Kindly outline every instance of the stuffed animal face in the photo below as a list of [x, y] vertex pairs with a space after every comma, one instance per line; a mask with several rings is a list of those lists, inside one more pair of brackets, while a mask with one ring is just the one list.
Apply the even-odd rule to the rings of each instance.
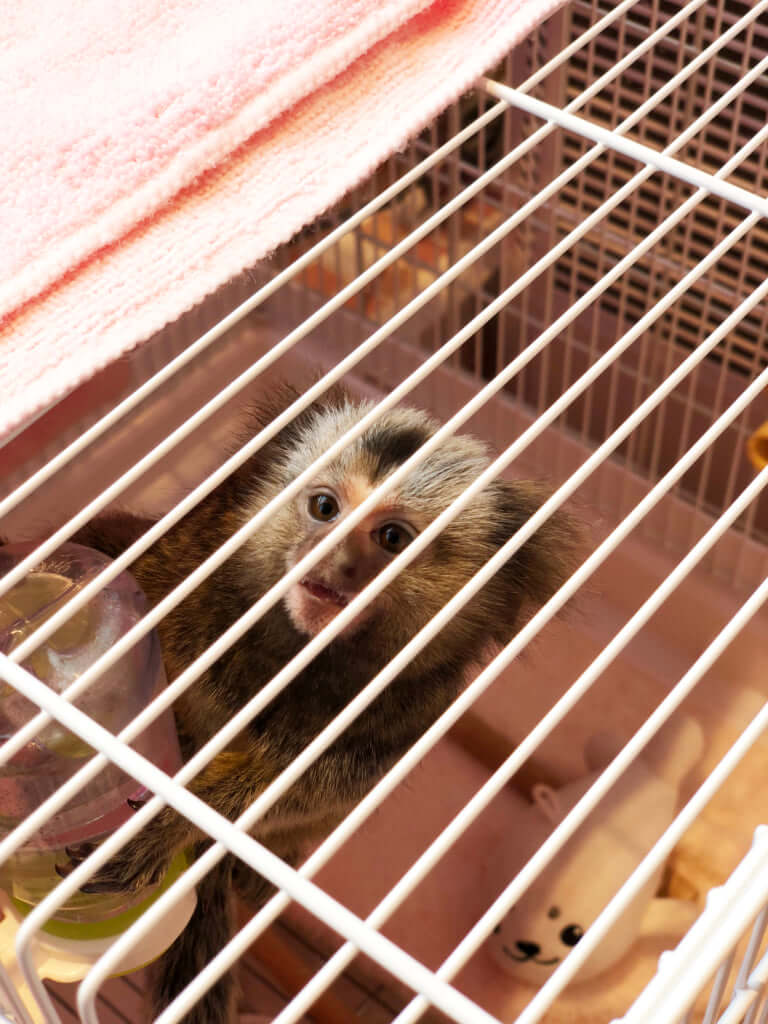
[[498, 964], [517, 979], [541, 986], [577, 944], [588, 927], [600, 912], [607, 895], [600, 882], [603, 850], [578, 841], [568, 844], [516, 904], [497, 928], [488, 944]]
[[[582, 829], [564, 847], [503, 920], [489, 940], [489, 950], [498, 964], [517, 979], [540, 987], [570, 953], [616, 891], [631, 874], [639, 859], [637, 850], [625, 843], [605, 826], [595, 825], [589, 829]], [[658, 883], [658, 871], [643, 888], [579, 970], [577, 981], [584, 981], [611, 966], [625, 954], [639, 933], [643, 915]]]
[[517, 913], [513, 910], [494, 932], [495, 939], [492, 946], [497, 959], [506, 968], [514, 967], [515, 975], [535, 983], [542, 983], [578, 942], [586, 927], [563, 912], [563, 908], [553, 904], [543, 914]]
[[[610, 798], [601, 806], [602, 815], [594, 816], [573, 835], [513, 907], [489, 940], [489, 950], [498, 964], [517, 979], [541, 986], [570, 953], [613, 895], [633, 871], [644, 852], [622, 828], [619, 832], [613, 827], [624, 806], [613, 807]], [[624, 955], [636, 938], [644, 911], [654, 891], [657, 880], [653, 879], [628, 907], [617, 922], [579, 970], [577, 980], [583, 981], [609, 967]], [[555, 822], [563, 811], [557, 795], [546, 787], [538, 787], [535, 796], [538, 811]], [[576, 791], [590, 783], [588, 776], [577, 784]], [[614, 802], [620, 800], [623, 793], [612, 794]]]
[[[674, 817], [678, 784], [701, 754], [703, 739], [699, 725], [683, 717], [661, 733], [648, 753], [649, 761], [638, 758], [620, 778], [519, 899], [488, 940], [488, 949], [498, 964], [514, 978], [539, 986], [560, 966]], [[554, 831], [594, 782], [620, 745], [612, 737], [599, 735], [591, 739], [584, 759], [592, 772], [556, 790], [543, 784], [533, 787], [531, 805], [522, 812], [515, 824], [516, 831], [544, 843], [548, 832]], [[574, 980], [584, 981], [619, 962], [639, 935], [644, 915], [658, 887], [662, 870], [661, 865], [630, 902], [578, 970]], [[509, 866], [507, 880], [514, 876], [516, 870]]]

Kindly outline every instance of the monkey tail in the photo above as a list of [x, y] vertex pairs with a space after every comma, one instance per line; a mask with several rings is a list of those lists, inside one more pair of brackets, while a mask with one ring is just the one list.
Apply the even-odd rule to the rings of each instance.
[[[231, 881], [234, 859], [228, 854], [202, 879], [197, 888], [197, 905], [189, 922], [181, 934], [150, 970], [152, 981], [153, 1020], [189, 984], [221, 949], [231, 937], [233, 924]], [[183, 1019], [181, 1024], [232, 1024], [235, 1020], [235, 1005], [236, 987], [232, 972], [228, 971], [198, 1001]]]

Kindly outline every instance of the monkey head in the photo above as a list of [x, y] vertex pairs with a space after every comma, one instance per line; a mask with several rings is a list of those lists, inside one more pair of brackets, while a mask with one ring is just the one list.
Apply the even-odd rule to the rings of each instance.
[[[448, 437], [287, 592], [283, 603], [295, 629], [312, 637], [328, 623], [476, 479], [490, 462], [485, 446], [470, 436]], [[488, 485], [342, 632], [346, 640], [376, 630], [377, 645], [392, 656], [454, 596], [544, 501], [545, 493], [535, 485], [497, 480]], [[386, 412], [326, 467], [247, 544], [252, 558], [270, 563], [264, 575], [275, 579], [294, 566], [369, 496], [372, 491], [435, 434], [439, 424], [418, 410], [399, 408]], [[514, 632], [521, 606], [527, 598], [539, 602], [549, 596], [570, 571], [576, 532], [569, 517], [557, 512], [497, 573], [452, 621], [446, 642], [463, 654], [491, 638], [505, 643]], [[309, 407], [269, 443], [258, 478], [258, 490], [246, 511], [250, 514], [289, 484], [370, 410], [371, 403], [356, 403], [343, 393]]]

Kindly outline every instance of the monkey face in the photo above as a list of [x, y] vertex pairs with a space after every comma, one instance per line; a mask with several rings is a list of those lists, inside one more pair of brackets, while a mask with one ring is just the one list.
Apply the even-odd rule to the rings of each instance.
[[[315, 636], [477, 479], [491, 461], [485, 446], [470, 436], [446, 436], [423, 455], [360, 523], [283, 596], [283, 606], [294, 628], [306, 636]], [[338, 636], [340, 649], [352, 637], [368, 656], [381, 663], [395, 656], [456, 594], [541, 505], [545, 493], [535, 484], [496, 480], [479, 490], [377, 597]], [[305, 556], [376, 489], [433, 438], [438, 425], [416, 409], [393, 408], [342, 448], [295, 500], [282, 506], [264, 527], [246, 541], [240, 561], [246, 579], [254, 580], [253, 601]], [[423, 648], [414, 662], [421, 673], [483, 657], [489, 644], [506, 643], [518, 627], [523, 603], [540, 604], [560, 584], [578, 543], [578, 533], [568, 516], [556, 516], [496, 572], [452, 617], [450, 626]], [[243, 468], [244, 483], [239, 511], [246, 520], [322, 458], [371, 408], [341, 395], [309, 407]]]
[[[332, 620], [418, 533], [418, 527], [407, 519], [396, 503], [389, 502], [364, 519], [286, 595], [285, 604], [295, 627], [303, 633], [314, 635]], [[294, 510], [295, 543], [288, 552], [286, 568], [290, 568], [320, 542], [331, 528], [368, 496], [375, 484], [361, 476], [318, 483], [302, 495]], [[345, 630], [348, 636], [388, 604], [386, 591], [354, 619]]]

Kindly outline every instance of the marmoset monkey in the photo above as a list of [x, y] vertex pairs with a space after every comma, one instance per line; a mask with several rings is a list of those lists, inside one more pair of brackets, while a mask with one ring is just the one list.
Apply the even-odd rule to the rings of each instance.
[[[358, 616], [189, 784], [192, 791], [227, 818], [235, 820], [305, 747], [530, 517], [547, 495], [537, 484], [494, 481]], [[492, 644], [506, 644], [518, 630], [526, 608], [546, 602], [573, 570], [582, 532], [571, 515], [558, 510], [270, 809], [252, 833], [290, 865], [300, 861], [307, 842], [324, 836], [439, 716], [461, 690], [466, 669]], [[486, 468], [490, 460], [482, 443], [467, 436], [450, 438], [428, 457], [190, 688], [173, 706], [185, 760], [199, 749], [316, 634]], [[438, 425], [424, 413], [401, 407], [383, 415], [160, 623], [158, 627], [168, 679], [174, 679], [380, 483], [433, 435]], [[132, 571], [153, 605], [159, 601], [370, 409], [337, 389], [304, 411], [135, 562]], [[265, 881], [229, 855], [198, 886], [198, 905], [189, 924], [154, 968], [154, 1011], [164, 1008], [224, 945], [231, 933], [230, 885], [259, 906], [273, 891]], [[188, 847], [198, 855], [211, 841], [178, 812], [167, 806], [85, 887], [90, 891], [124, 891], [160, 878], [176, 851]], [[149, 521], [119, 513], [95, 520], [73, 539], [115, 557], [148, 528]], [[227, 975], [185, 1018], [186, 1024], [221, 1024], [235, 1020], [234, 981]], [[91, 851], [80, 847], [59, 871], [67, 873]], [[252, 430], [259, 430], [279, 409], [258, 416]], [[286, 392], [282, 408], [297, 396]]]

